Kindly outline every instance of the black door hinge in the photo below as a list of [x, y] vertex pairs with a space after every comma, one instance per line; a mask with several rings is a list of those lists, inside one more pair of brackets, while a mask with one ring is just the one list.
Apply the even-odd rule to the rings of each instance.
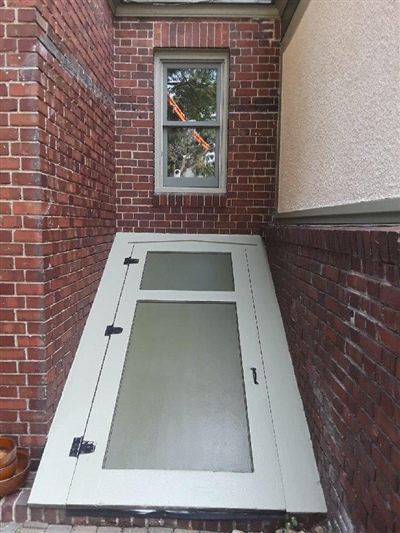
[[77, 457], [81, 454], [87, 454], [95, 452], [96, 444], [92, 441], [84, 441], [82, 437], [75, 437], [72, 443], [69, 455], [71, 457]]
[[126, 257], [123, 264], [126, 265], [137, 264], [139, 263], [139, 259], [136, 258]]
[[110, 336], [114, 334], [118, 334], [122, 333], [123, 329], [122, 327], [116, 327], [113, 325], [108, 325], [106, 328], [105, 332], [105, 336]]

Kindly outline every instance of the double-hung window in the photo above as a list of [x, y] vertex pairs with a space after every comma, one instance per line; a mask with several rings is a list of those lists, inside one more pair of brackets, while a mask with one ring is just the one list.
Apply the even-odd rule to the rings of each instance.
[[157, 52], [155, 60], [155, 189], [157, 193], [167, 192], [190, 193], [221, 193], [226, 191], [227, 83], [228, 60], [226, 53], [174, 51]]

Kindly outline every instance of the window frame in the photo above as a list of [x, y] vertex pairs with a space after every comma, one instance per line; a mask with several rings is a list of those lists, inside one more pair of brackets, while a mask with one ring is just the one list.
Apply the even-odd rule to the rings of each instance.
[[[220, 194], [226, 192], [227, 140], [228, 108], [228, 73], [229, 57], [227, 51], [188, 51], [176, 50], [168, 50], [156, 51], [154, 59], [154, 93], [155, 97], [154, 108], [155, 148], [155, 193], [162, 194], [172, 193], [185, 194]], [[167, 68], [171, 67], [175, 68], [181, 66], [190, 66], [190, 68], [218, 68], [217, 91], [217, 115], [215, 123], [205, 122], [205, 127], [215, 128], [217, 132], [216, 142], [218, 154], [216, 161], [216, 177], [213, 181], [212, 186], [200, 186], [198, 180], [192, 185], [187, 184], [191, 179], [168, 177], [165, 159], [168, 127], [202, 127], [200, 122], [188, 123], [173, 123], [167, 120], [166, 86], [165, 85]]]

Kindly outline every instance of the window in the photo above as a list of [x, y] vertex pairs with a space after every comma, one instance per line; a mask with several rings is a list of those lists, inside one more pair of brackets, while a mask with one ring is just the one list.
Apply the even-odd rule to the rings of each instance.
[[225, 192], [226, 187], [227, 85], [227, 57], [226, 53], [197, 52], [185, 53], [185, 51], [166, 51], [156, 54], [155, 63], [155, 192], [173, 192], [218, 193]]

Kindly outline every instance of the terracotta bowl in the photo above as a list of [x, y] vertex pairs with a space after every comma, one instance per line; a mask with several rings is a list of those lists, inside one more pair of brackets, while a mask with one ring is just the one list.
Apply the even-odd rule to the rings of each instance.
[[10, 494], [20, 488], [25, 481], [27, 477], [29, 472], [30, 462], [30, 458], [29, 453], [23, 450], [19, 449], [17, 451], [17, 467], [15, 472], [13, 476], [8, 479], [2, 480], [0, 482], [0, 497]]
[[14, 475], [15, 472], [17, 467], [17, 457], [13, 462], [8, 465], [4, 467], [0, 468], [0, 480], [4, 480], [9, 478]]
[[5, 467], [15, 461], [16, 457], [17, 448], [15, 442], [11, 438], [5, 437], [0, 437], [0, 468]]

